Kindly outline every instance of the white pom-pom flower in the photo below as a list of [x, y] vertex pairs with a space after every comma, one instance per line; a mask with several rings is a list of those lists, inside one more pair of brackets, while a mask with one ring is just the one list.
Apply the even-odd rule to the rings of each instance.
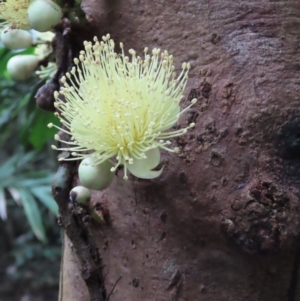
[[5, 20], [4, 22], [0, 23], [0, 28], [3, 27], [9, 26], [13, 28], [25, 29], [29, 29], [30, 27], [27, 18], [27, 10], [31, 2], [31, 0], [5, 0], [7, 1], [0, 0], [0, 19]]
[[122, 50], [121, 54], [115, 53], [115, 44], [108, 34], [99, 41], [95, 37], [93, 42], [84, 42], [85, 50], [80, 52], [79, 59], [74, 59], [75, 66], [61, 80], [63, 85], [59, 92], [55, 92], [57, 114], [64, 127], [59, 127], [52, 124], [47, 125], [50, 127], [54, 126], [71, 136], [70, 141], [62, 141], [57, 134], [55, 138], [68, 146], [60, 148], [53, 146], [54, 149], [71, 152], [72, 157], [59, 160], [77, 160], [91, 157], [94, 165], [98, 165], [108, 160], [115, 164], [109, 171], [113, 172], [120, 166], [124, 166], [124, 179], [128, 178], [128, 171], [137, 177], [147, 179], [158, 177], [163, 170], [153, 170], [159, 165], [161, 149], [171, 152], [177, 152], [178, 148], [172, 148], [170, 139], [185, 134], [189, 128], [195, 127], [193, 122], [186, 128], [171, 130], [181, 115], [195, 103], [196, 99], [192, 100], [190, 105], [181, 111], [179, 106], [187, 82], [190, 65], [183, 62], [181, 73], [177, 76], [174, 71], [173, 56], [166, 51], [162, 52], [158, 49], [153, 49], [151, 56], [145, 47], [144, 59], [140, 58], [133, 49], [128, 50], [132, 58], [125, 56], [122, 42], [120, 46]]

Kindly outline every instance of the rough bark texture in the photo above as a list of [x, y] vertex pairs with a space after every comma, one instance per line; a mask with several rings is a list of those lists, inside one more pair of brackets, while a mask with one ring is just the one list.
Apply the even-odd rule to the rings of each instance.
[[[181, 119], [181, 126], [195, 119], [196, 127], [185, 136], [176, 141], [181, 150], [179, 155], [163, 153], [164, 172], [157, 180], [139, 180], [133, 177], [124, 182], [121, 171], [110, 187], [102, 192], [95, 192], [92, 199], [95, 204], [101, 203], [109, 212], [110, 220], [106, 225], [92, 228], [92, 236], [102, 254], [107, 294], [118, 279], [122, 276], [110, 297], [111, 301], [160, 301], [175, 300], [236, 301], [249, 300], [300, 301], [299, 264], [300, 249], [299, 228], [300, 129], [299, 109], [300, 31], [300, 2], [296, 0], [277, 1], [261, 0], [244, 1], [228, 0], [144, 0], [110, 1], [83, 0], [82, 5], [94, 33], [100, 36], [109, 32], [116, 42], [122, 41], [126, 49], [133, 48], [141, 53], [144, 46], [165, 48], [174, 55], [178, 68], [183, 61], [189, 61], [193, 65], [183, 107], [195, 96], [199, 101], [192, 110]], [[81, 298], [72, 297], [72, 301], [89, 301]]]

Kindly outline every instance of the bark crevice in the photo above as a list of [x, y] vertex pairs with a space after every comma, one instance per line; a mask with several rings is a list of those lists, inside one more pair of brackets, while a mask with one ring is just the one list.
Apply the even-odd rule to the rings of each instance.
[[101, 255], [92, 237], [89, 220], [84, 212], [78, 212], [78, 211], [69, 200], [69, 193], [73, 185], [73, 172], [77, 165], [73, 163], [62, 163], [59, 168], [53, 182], [52, 189], [53, 195], [59, 207], [60, 223], [71, 242], [72, 247], [78, 258], [82, 277], [86, 284], [89, 292], [91, 301], [103, 301], [107, 300], [107, 295], [105, 287], [105, 279], [103, 273], [103, 265]]
[[295, 249], [295, 253], [294, 262], [291, 273], [291, 278], [287, 294], [287, 300], [290, 301], [296, 301], [297, 290], [298, 278], [299, 269], [300, 261], [300, 234], [298, 237], [297, 246]]

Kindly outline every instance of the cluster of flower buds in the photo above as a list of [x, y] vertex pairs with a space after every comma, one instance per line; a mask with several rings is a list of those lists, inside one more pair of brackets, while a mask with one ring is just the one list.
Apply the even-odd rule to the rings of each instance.
[[[41, 33], [45, 33], [53, 29], [54, 26], [58, 24], [63, 14], [62, 8], [54, 1], [48, 0], [6, 0], [5, 2], [0, 0], [0, 19], [5, 21], [0, 23], [1, 36], [0, 36], [2, 44], [7, 48], [11, 50], [26, 48], [34, 44], [34, 40], [29, 29], [33, 29]], [[7, 66], [7, 70], [13, 80], [25, 80], [31, 77], [41, 60], [45, 59], [45, 56], [40, 56], [33, 54], [35, 55], [16, 55], [9, 60]]]

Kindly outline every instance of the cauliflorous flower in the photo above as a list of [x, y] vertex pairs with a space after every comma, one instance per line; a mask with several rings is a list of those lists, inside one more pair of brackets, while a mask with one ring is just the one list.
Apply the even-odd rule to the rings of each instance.
[[35, 72], [39, 77], [39, 78], [47, 81], [47, 82], [52, 78], [53, 78], [57, 71], [57, 67], [56, 63], [52, 62], [48, 62], [46, 66], [41, 66], [40, 69]]
[[[51, 43], [55, 35], [55, 34], [49, 31], [41, 33], [42, 32], [35, 31], [35, 35], [39, 44], [35, 47], [34, 54], [42, 60], [46, 58], [48, 56], [53, 52], [52, 44]], [[41, 66], [35, 73], [40, 77], [38, 78], [44, 79], [48, 81], [52, 78], [53, 78], [57, 71], [57, 67], [56, 63], [50, 61], [46, 66]]]
[[114, 166], [110, 169], [113, 173], [119, 165], [124, 166], [124, 179], [127, 179], [128, 171], [137, 177], [149, 179], [159, 176], [163, 170], [152, 171], [160, 162], [160, 149], [172, 152], [177, 152], [178, 148], [172, 148], [170, 139], [185, 134], [189, 128], [195, 127], [193, 122], [186, 128], [172, 130], [181, 115], [195, 103], [196, 99], [192, 100], [190, 105], [181, 111], [179, 104], [183, 97], [183, 92], [187, 82], [190, 65], [183, 62], [181, 72], [177, 77], [174, 71], [173, 56], [166, 51], [162, 52], [158, 49], [153, 49], [151, 57], [148, 53], [148, 48], [144, 49], [144, 59], [138, 56], [133, 49], [128, 50], [132, 58], [125, 56], [122, 43], [120, 43], [122, 54], [115, 54], [115, 42], [107, 35], [99, 42], [96, 37], [93, 42], [84, 42], [85, 51], [81, 51], [78, 59], [74, 59], [75, 66], [61, 79], [63, 86], [59, 92], [55, 92], [55, 106], [59, 112], [55, 113], [65, 127], [61, 128], [52, 124], [48, 124], [49, 128], [53, 126], [72, 136], [70, 141], [62, 141], [59, 135], [55, 135], [55, 139], [69, 146], [60, 148], [52, 147], [59, 150], [71, 152], [72, 157], [59, 160], [77, 160], [90, 157], [94, 166], [109, 160], [113, 160]]
[[13, 28], [25, 29], [29, 29], [30, 28], [27, 17], [27, 10], [30, 4], [31, 0], [5, 0], [7, 1], [0, 0], [0, 19], [2, 19], [6, 21], [0, 23], [0, 28], [3, 27], [9, 26]]
[[51, 31], [41, 32], [33, 30], [38, 42], [44, 43], [46, 42], [51, 43], [53, 40], [55, 36], [56, 35], [52, 32]]

